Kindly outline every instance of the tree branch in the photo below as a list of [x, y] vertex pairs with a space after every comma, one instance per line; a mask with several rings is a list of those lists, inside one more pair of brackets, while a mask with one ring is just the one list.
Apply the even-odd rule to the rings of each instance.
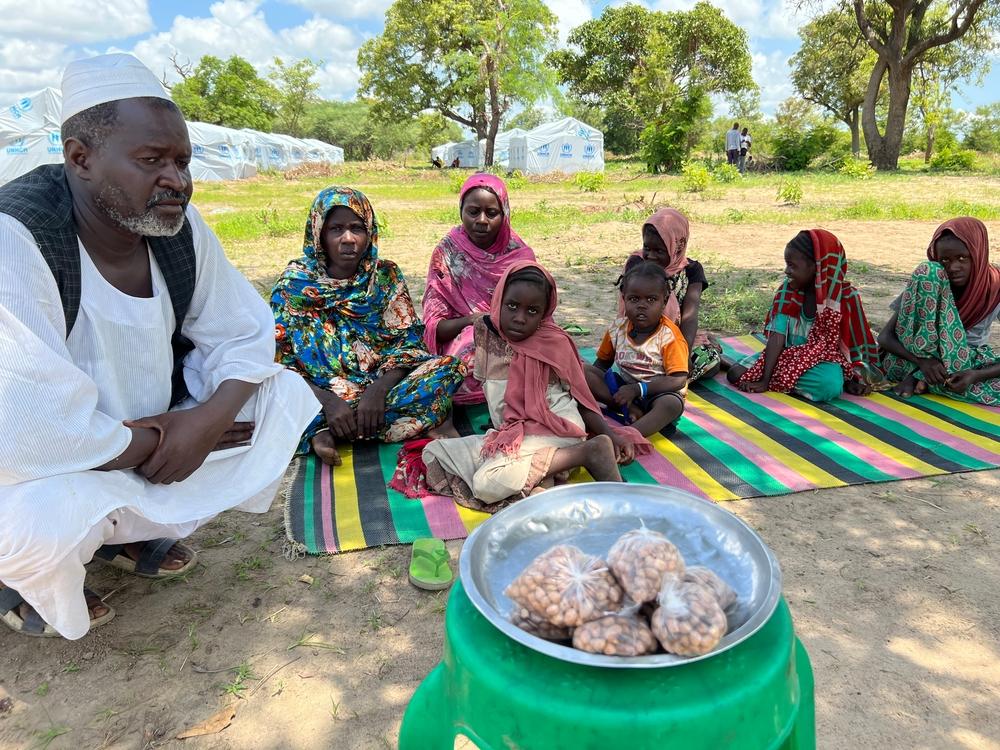
[[[963, 0], [956, 8], [949, 21], [949, 30], [943, 33], [920, 41], [909, 50], [903, 58], [903, 66], [912, 66], [926, 52], [930, 49], [947, 44], [963, 36], [971, 26], [979, 9], [985, 4], [986, 0]], [[965, 17], [959, 20], [964, 11]]]
[[878, 53], [880, 57], [888, 55], [888, 48], [879, 38], [875, 33], [865, 14], [865, 4], [864, 0], [852, 0], [853, 10], [861, 33], [870, 47]]

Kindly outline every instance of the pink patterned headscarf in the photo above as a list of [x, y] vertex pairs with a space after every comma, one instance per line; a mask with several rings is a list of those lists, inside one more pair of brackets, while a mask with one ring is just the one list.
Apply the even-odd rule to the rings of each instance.
[[499, 280], [512, 264], [519, 261], [535, 261], [534, 251], [511, 229], [509, 198], [504, 182], [494, 175], [479, 173], [471, 175], [462, 186], [459, 204], [460, 210], [468, 193], [476, 189], [485, 189], [497, 196], [503, 213], [502, 225], [492, 246], [486, 249], [477, 247], [468, 236], [462, 225], [454, 227], [441, 241], [432, 253], [422, 305], [422, 313], [425, 326], [425, 342], [429, 351], [434, 354], [442, 353], [437, 340], [437, 326], [440, 321], [488, 311]]

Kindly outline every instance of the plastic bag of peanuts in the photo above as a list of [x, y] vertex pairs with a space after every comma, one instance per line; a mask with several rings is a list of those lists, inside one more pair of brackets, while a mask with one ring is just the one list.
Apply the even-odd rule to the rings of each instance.
[[725, 611], [737, 601], [737, 595], [735, 590], [712, 570], [703, 566], [687, 567], [684, 574], [684, 580], [699, 583], [711, 589], [714, 593], [721, 609]]
[[633, 601], [640, 604], [654, 600], [660, 592], [665, 574], [683, 575], [685, 568], [684, 560], [677, 548], [662, 534], [643, 527], [622, 534], [608, 552], [608, 564], [624, 590]]
[[510, 622], [528, 633], [547, 640], [560, 641], [566, 641], [572, 639], [573, 631], [569, 628], [555, 626], [522, 606], [518, 605], [514, 608], [509, 617]]
[[623, 656], [640, 656], [654, 653], [657, 649], [657, 642], [649, 627], [639, 614], [639, 606], [637, 605], [619, 613], [609, 614], [578, 627], [573, 634], [573, 646], [577, 649], [596, 654]]
[[623, 591], [603, 560], [585, 553], [574, 545], [559, 545], [538, 556], [505, 590], [505, 594], [520, 606], [557, 627], [576, 627], [619, 609], [623, 600]]
[[727, 619], [712, 590], [703, 584], [692, 581], [686, 581], [679, 577], [671, 576], [664, 580], [663, 588], [658, 597], [659, 607], [651, 616], [651, 630], [666, 651], [682, 656], [698, 656], [710, 652], [719, 642], [727, 631]]

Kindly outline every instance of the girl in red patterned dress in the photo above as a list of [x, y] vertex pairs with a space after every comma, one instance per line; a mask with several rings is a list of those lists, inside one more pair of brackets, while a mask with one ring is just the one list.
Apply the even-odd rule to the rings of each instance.
[[794, 392], [816, 402], [825, 402], [840, 396], [843, 391], [856, 395], [866, 395], [871, 392], [871, 382], [881, 379], [877, 347], [865, 315], [859, 293], [846, 280], [847, 263], [843, 247], [835, 235], [821, 228], [801, 232], [789, 242], [784, 251], [786, 279], [777, 292], [764, 324], [768, 337], [764, 351], [749, 357], [729, 369], [727, 379], [743, 391], [757, 393], [767, 391]]

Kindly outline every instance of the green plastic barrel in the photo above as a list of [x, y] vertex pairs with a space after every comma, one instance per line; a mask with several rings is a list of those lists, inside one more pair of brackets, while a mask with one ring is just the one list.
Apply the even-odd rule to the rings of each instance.
[[452, 750], [457, 735], [464, 735], [483, 750], [718, 750], [722, 748], [811, 750], [815, 748], [813, 678], [807, 654], [795, 636], [787, 604], [782, 599], [770, 620], [752, 637], [717, 656], [681, 666], [652, 669], [610, 669], [580, 666], [539, 654], [511, 640], [490, 624], [474, 607], [457, 581], [447, 607], [444, 659], [419, 686], [405, 713], [400, 734], [399, 750]]

